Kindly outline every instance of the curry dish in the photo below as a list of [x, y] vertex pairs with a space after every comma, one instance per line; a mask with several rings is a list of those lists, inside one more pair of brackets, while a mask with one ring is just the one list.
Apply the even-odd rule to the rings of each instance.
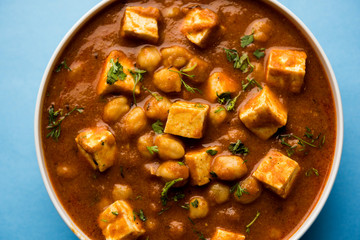
[[149, 0], [142, 2], [113, 2], [84, 25], [67, 46], [55, 66], [46, 90], [42, 113], [42, 137], [47, 169], [58, 197], [71, 218], [90, 239], [124, 240], [129, 239], [152, 240], [202, 239], [215, 240], [287, 239], [300, 227], [316, 203], [330, 172], [335, 148], [336, 124], [334, 101], [329, 82], [317, 55], [303, 35], [289, 20], [262, 1], [241, 0], [201, 1], [194, 2]]

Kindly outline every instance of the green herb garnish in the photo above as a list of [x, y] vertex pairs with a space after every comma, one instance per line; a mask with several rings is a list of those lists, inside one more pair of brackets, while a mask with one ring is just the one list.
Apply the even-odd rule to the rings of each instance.
[[185, 163], [183, 162], [179, 162], [177, 163], [181, 166], [185, 166]]
[[214, 113], [218, 113], [226, 109], [223, 107], [217, 107], [219, 108], [215, 110]]
[[235, 69], [239, 69], [244, 73], [248, 72], [250, 67], [250, 72], [252, 72], [254, 68], [254, 67], [250, 62], [250, 60], [247, 54], [245, 53], [240, 57], [236, 49], [228, 49], [224, 48], [226, 55], [227, 58], [229, 62], [233, 62], [234, 65], [233, 66]]
[[257, 59], [261, 59], [260, 58], [265, 56], [265, 52], [264, 54], [265, 48], [261, 48], [256, 50], [253, 52], [253, 54]]
[[152, 91], [143, 86], [142, 85], [142, 89], [147, 92], [148, 92], [158, 101], [164, 100], [163, 99], [163, 98], [160, 94], [152, 92]]
[[254, 86], [256, 85], [258, 88], [263, 89], [263, 88], [255, 79], [251, 79], [248, 77], [245, 79], [249, 82], [245, 83], [246, 82], [242, 81], [242, 87], [244, 91], [251, 85]]
[[250, 233], [250, 228], [258, 218], [260, 216], [260, 212], [258, 210], [255, 217], [247, 226], [246, 224], [246, 233]]
[[133, 70], [129, 69], [130, 74], [131, 74], [134, 79], [134, 85], [132, 93], [133, 93], [133, 100], [135, 105], [137, 106], [137, 104], [135, 96], [135, 91], [137, 84], [143, 80], [143, 74], [147, 72], [145, 70], [137, 69]]
[[198, 208], [198, 206], [199, 202], [196, 198], [195, 201], [191, 202], [191, 204], [194, 208]]
[[61, 133], [61, 124], [63, 120], [73, 112], [76, 111], [80, 113], [82, 113], [84, 109], [82, 108], [75, 107], [70, 111], [64, 115], [63, 114], [63, 110], [61, 109], [54, 111], [54, 105], [51, 105], [48, 111], [49, 115], [49, 123], [47, 127], [45, 127], [51, 131], [45, 136], [48, 138], [50, 137], [57, 141]]
[[162, 214], [169, 209], [171, 208], [169, 207], [165, 208], [162, 208], [158, 213], [158, 215], [161, 215]]
[[218, 177], [216, 173], [214, 171], [210, 171], [210, 175], [215, 178]]
[[243, 35], [245, 36], [241, 37], [241, 47], [244, 48], [249, 45], [254, 41], [254, 37], [253, 33], [249, 35]]
[[180, 192], [178, 192], [178, 194], [177, 192], [173, 198], [174, 201], [176, 202], [180, 200], [185, 198], [185, 194]]
[[128, 74], [125, 74], [123, 70], [123, 66], [119, 63], [118, 58], [115, 63], [113, 59], [110, 59], [111, 66], [109, 70], [108, 69], [107, 78], [107, 84], [111, 85], [115, 83], [119, 80], [124, 81], [127, 75]]
[[319, 173], [317, 169], [313, 168], [310, 169], [305, 172], [305, 176], [309, 177], [310, 176], [313, 174], [317, 176], [319, 176]]
[[240, 93], [235, 97], [232, 99], [231, 100], [231, 96], [230, 92], [225, 92], [219, 95], [218, 94], [216, 91], [217, 98], [218, 96], [218, 101], [220, 104], [224, 104], [227, 111], [231, 111], [234, 110], [235, 105], [237, 100], [240, 95]]
[[166, 206], [168, 199], [168, 198], [167, 194], [169, 190], [172, 186], [178, 182], [179, 182], [183, 180], [183, 178], [177, 178], [179, 179], [175, 179], [171, 181], [165, 183], [165, 187], [164, 185], [161, 195], [161, 199], [160, 197], [163, 206]]
[[242, 188], [238, 182], [237, 184], [236, 184], [230, 188], [230, 193], [231, 193], [235, 192], [235, 197], [236, 195], [239, 199], [243, 194], [249, 194], [247, 190], [245, 189], [247, 188]]
[[111, 213], [116, 216], [118, 216], [119, 212], [118, 214], [118, 211], [112, 211]]
[[162, 128], [163, 124], [160, 120], [157, 120], [156, 122], [152, 124], [152, 129], [153, 129], [155, 133], [160, 134], [162, 134], [164, 130], [163, 126]]
[[64, 60], [56, 67], [55, 72], [60, 72], [62, 68], [63, 68], [69, 71], [73, 71], [71, 69], [67, 64], [65, 60]]
[[234, 154], [236, 155], [237, 154], [241, 154], [245, 156], [246, 155], [249, 153], [249, 149], [240, 141], [242, 140], [237, 140], [237, 142], [235, 143], [231, 143], [229, 146], [229, 151]]
[[157, 153], [159, 152], [158, 147], [159, 146], [148, 146], [146, 147], [147, 149], [150, 153], [150, 154], [154, 155], [152, 154]]
[[184, 209], [189, 210], [189, 204], [188, 203], [184, 203], [186, 204], [179, 206]]
[[205, 151], [207, 152], [205, 153], [207, 153], [212, 156], [216, 155], [218, 152], [217, 150], [209, 149]]
[[197, 64], [195, 64], [195, 65], [186, 69], [183, 69], [179, 71], [174, 70], [170, 69], [167, 70], [173, 72], [180, 74], [179, 75], [180, 79], [182, 84], [183, 84], [185, 88], [188, 92], [195, 93], [195, 91], [199, 92], [200, 94], [202, 93], [201, 90], [192, 87], [185, 82], [182, 77], [183, 75], [189, 77], [189, 78], [193, 78], [196, 76], [194, 75], [187, 74], [187, 72], [191, 71], [195, 68]]

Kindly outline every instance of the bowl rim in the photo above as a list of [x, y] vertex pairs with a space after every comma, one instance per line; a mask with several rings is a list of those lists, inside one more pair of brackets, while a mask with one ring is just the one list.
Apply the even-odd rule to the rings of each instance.
[[[316, 38], [303, 22], [291, 11], [282, 4], [275, 0], [260, 0], [282, 14], [295, 25], [298, 29], [305, 37], [316, 53], [329, 79], [330, 84], [334, 100], [336, 112], [336, 142], [334, 156], [332, 166], [324, 187], [318, 197], [317, 202], [313, 204], [312, 208], [307, 215], [305, 220], [299, 223], [296, 228], [288, 236], [291, 240], [299, 239], [311, 226], [323, 208], [329, 196], [337, 175], [340, 163], [343, 145], [344, 129], [344, 125], [342, 103], [338, 84], [334, 72], [326, 55]], [[85, 24], [106, 7], [114, 1], [110, 0], [102, 0], [80, 18], [71, 28], [66, 34], [61, 41], [54, 52], [44, 72], [39, 89], [37, 97], [34, 119], [34, 134], [36, 153], [39, 167], [43, 181], [52, 203], [63, 220], [79, 239], [90, 239], [73, 221], [60, 202], [55, 191], [52, 186], [47, 170], [42, 146], [42, 142], [40, 121], [43, 108], [41, 104], [45, 98], [45, 93], [51, 74], [51, 70], [58, 61], [61, 54], [72, 39]]]

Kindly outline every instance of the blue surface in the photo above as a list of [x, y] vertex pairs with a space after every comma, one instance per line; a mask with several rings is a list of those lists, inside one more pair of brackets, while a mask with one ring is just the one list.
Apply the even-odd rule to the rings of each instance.
[[[77, 20], [100, 0], [40, 0], [36, 1], [0, 0], [0, 113], [0, 145], [1, 153], [0, 176], [0, 239], [76, 239], [75, 235], [69, 230], [54, 208], [46, 191], [38, 168], [33, 139], [33, 119], [37, 93], [45, 67], [56, 47], [66, 33]], [[360, 0], [303, 0], [299, 1], [289, 0], [281, 0], [281, 2], [296, 14], [309, 28], [321, 44], [333, 67], [338, 81], [343, 101], [345, 125], [345, 133], [343, 154], [338, 176], [328, 201], [316, 221], [302, 239], [308, 240], [313, 239], [360, 239], [360, 198], [359, 181], [360, 157], [358, 144], [360, 135], [360, 127], [358, 123], [360, 119], [360, 82], [359, 78], [360, 54]]]

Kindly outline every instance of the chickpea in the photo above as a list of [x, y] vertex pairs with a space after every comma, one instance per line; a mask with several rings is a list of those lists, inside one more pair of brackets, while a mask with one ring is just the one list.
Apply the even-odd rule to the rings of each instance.
[[110, 101], [105, 105], [104, 110], [103, 117], [104, 121], [108, 123], [117, 121], [118, 120], [130, 110], [130, 106], [129, 106], [127, 98], [123, 97], [125, 96], [121, 96], [119, 97], [114, 99]]
[[176, 179], [181, 178], [185, 179], [184, 180], [175, 184], [174, 187], [179, 187], [185, 185], [189, 176], [189, 170], [187, 166], [183, 164], [179, 164], [179, 162], [173, 161], [166, 161], [159, 166], [156, 172], [156, 176], [160, 177], [166, 182]]
[[189, 217], [192, 219], [203, 218], [207, 215], [209, 210], [207, 201], [202, 197], [200, 196], [195, 196], [197, 197], [193, 197], [190, 199], [189, 210]]
[[76, 169], [72, 166], [65, 164], [60, 164], [62, 165], [58, 165], [56, 169], [57, 175], [64, 178], [69, 179], [75, 178], [77, 175], [78, 174]]
[[209, 114], [209, 118], [212, 125], [217, 126], [218, 126], [223, 123], [226, 119], [227, 115], [227, 111], [226, 110], [223, 106], [219, 105], [214, 106], [216, 107], [211, 107]]
[[244, 130], [240, 130], [235, 128], [236, 129], [230, 129], [228, 132], [228, 136], [230, 141], [232, 142], [236, 142], [237, 140], [241, 140], [242, 142], [246, 141], [247, 137], [246, 132]]
[[168, 134], [164, 134], [156, 137], [155, 141], [155, 145], [159, 147], [158, 148], [159, 152], [158, 153], [160, 158], [165, 160], [172, 159], [178, 159], [182, 158], [185, 154], [185, 150], [181, 141], [172, 136]]
[[142, 156], [150, 159], [154, 157], [154, 154], [151, 154], [149, 150], [147, 149], [148, 145], [149, 147], [154, 145], [153, 136], [151, 133], [147, 133], [138, 138], [137, 143], [137, 148], [139, 152], [140, 152]]
[[213, 171], [217, 174], [218, 178], [222, 180], [226, 180], [231, 181], [240, 178], [246, 174], [247, 172], [247, 168], [245, 163], [241, 157], [235, 156], [220, 156], [215, 158], [212, 164], [211, 169]]
[[119, 200], [126, 200], [131, 198], [133, 194], [132, 188], [130, 186], [121, 184], [115, 184], [113, 188], [112, 194], [113, 198], [114, 201]]
[[182, 47], [177, 46], [174, 46], [170, 47], [161, 49], [161, 53], [163, 57], [163, 65], [166, 67], [172, 66], [176, 68], [180, 68], [186, 65], [192, 56], [192, 54], [186, 49]]
[[240, 188], [243, 189], [244, 189], [245, 193], [241, 193], [243, 194], [239, 197], [235, 190], [234, 196], [235, 200], [243, 204], [247, 204], [252, 202], [256, 200], [260, 195], [262, 191], [262, 189], [261, 185], [254, 177], [250, 176], [244, 180], [239, 183]]
[[131, 135], [133, 134], [137, 134], [144, 130], [147, 124], [147, 119], [145, 113], [143, 109], [139, 107], [136, 107], [130, 111], [125, 117], [124, 125], [125, 129], [126, 132]]
[[161, 56], [159, 52], [156, 47], [150, 46], [146, 46], [141, 49], [137, 57], [137, 63], [141, 69], [144, 69], [150, 72], [153, 72], [159, 65], [161, 61]]
[[268, 41], [268, 40], [271, 36], [273, 29], [273, 25], [271, 21], [267, 18], [261, 18], [263, 19], [258, 19], [252, 22], [248, 27], [245, 32], [246, 35], [252, 34], [253, 31], [255, 41], [264, 42]]
[[97, 204], [97, 209], [98, 207], [99, 211], [101, 211], [105, 210], [108, 206], [112, 204], [112, 202], [107, 198], [102, 198]]
[[183, 237], [186, 232], [185, 226], [182, 222], [176, 221], [171, 221], [169, 225], [169, 235], [171, 238], [171, 239], [175, 240], [179, 239], [183, 239]]
[[229, 200], [230, 192], [230, 188], [227, 186], [223, 184], [219, 183], [216, 183], [210, 186], [208, 194], [211, 200], [218, 204], [221, 204]]
[[170, 71], [169, 70], [177, 71], [179, 70], [173, 67], [172, 67], [170, 68], [164, 68], [154, 73], [153, 78], [153, 82], [156, 87], [162, 91], [167, 93], [172, 92], [180, 92], [181, 90], [181, 79], [178, 73]]
[[179, 7], [172, 7], [164, 9], [163, 14], [164, 17], [169, 18], [176, 18], [182, 15], [182, 13]]
[[154, 119], [158, 119], [164, 121], [166, 120], [168, 116], [169, 110], [172, 104], [170, 100], [164, 96], [161, 97], [163, 98], [158, 100], [154, 97], [152, 97], [148, 100], [146, 102], [144, 106], [145, 113], [148, 118]]
[[202, 83], [206, 81], [208, 79], [210, 71], [209, 72], [209, 67], [208, 63], [201, 59], [197, 57], [192, 57], [189, 62], [184, 68], [184, 69], [188, 69], [193, 67], [193, 70], [187, 72], [187, 74], [192, 75], [194, 75], [194, 77], [188, 79], [195, 83]]

